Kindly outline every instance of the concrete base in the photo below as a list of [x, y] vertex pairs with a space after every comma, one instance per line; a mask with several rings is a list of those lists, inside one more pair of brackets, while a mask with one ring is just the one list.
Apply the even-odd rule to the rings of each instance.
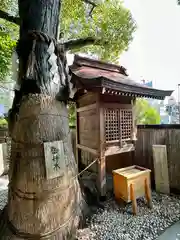
[[159, 240], [180, 240], [180, 221], [178, 222], [177, 223], [173, 225], [164, 232], [158, 239]]

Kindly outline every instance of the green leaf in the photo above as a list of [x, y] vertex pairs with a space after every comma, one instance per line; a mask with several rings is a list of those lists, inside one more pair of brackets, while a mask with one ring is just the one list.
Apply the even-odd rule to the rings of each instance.
[[147, 100], [143, 99], [137, 99], [135, 109], [135, 116], [136, 124], [160, 124], [161, 121], [160, 116], [160, 115], [155, 108], [152, 107]]
[[7, 123], [6, 119], [2, 118], [0, 118], [0, 127], [7, 127], [8, 123]]
[[11, 62], [12, 51], [15, 46], [16, 42], [14, 39], [13, 41], [10, 35], [5, 33], [0, 35], [0, 81], [4, 81], [6, 77], [10, 70]]
[[[11, 61], [12, 51], [15, 46], [16, 42], [16, 41], [18, 38], [18, 33], [19, 27], [14, 24], [8, 22], [2, 19], [0, 19], [0, 81], [5, 81], [6, 77], [9, 73], [10, 71]], [[11, 0], [0, 0], [0, 9], [8, 12], [13, 15], [17, 13], [17, 1]]]

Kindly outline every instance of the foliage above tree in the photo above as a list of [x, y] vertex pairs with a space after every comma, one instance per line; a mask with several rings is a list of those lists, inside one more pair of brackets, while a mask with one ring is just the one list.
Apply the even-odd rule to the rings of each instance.
[[[95, 40], [93, 46], [86, 46], [80, 50], [77, 45], [74, 51], [88, 52], [92, 54], [98, 55], [101, 59], [113, 62], [116, 62], [122, 52], [128, 48], [129, 44], [132, 40], [132, 35], [136, 28], [135, 23], [129, 10], [124, 7], [121, 1], [118, 0], [104, 1], [104, 3], [97, 5], [91, 13], [92, 7], [81, 0], [76, 0], [72, 2], [71, 0], [63, 1], [62, 7], [61, 22], [61, 29], [64, 34], [65, 39], [69, 39], [86, 38], [91, 37]], [[71, 9], [68, 7], [71, 6]]]
[[[10, 22], [8, 22], [2, 19], [0, 19], [0, 81], [4, 81], [6, 76], [9, 72], [10, 68], [10, 62], [13, 48], [15, 47], [16, 41], [18, 38], [18, 26]], [[13, 10], [15, 10], [14, 6], [15, 6], [13, 0], [0, 0], [0, 12], [1, 16], [3, 13], [3, 11], [9, 10], [9, 12], [13, 12]]]
[[2, 128], [7, 127], [8, 123], [6, 119], [5, 118], [1, 118], [0, 116], [0, 128]]
[[160, 124], [161, 121], [160, 116], [160, 115], [155, 108], [151, 106], [147, 100], [143, 99], [137, 99], [135, 109], [135, 116], [136, 124]]
[[16, 42], [15, 40], [12, 40], [11, 35], [8, 33], [4, 32], [4, 34], [1, 30], [0, 35], [0, 81], [4, 81], [6, 76], [10, 69], [10, 60], [12, 55], [12, 51], [15, 46]]
[[[133, 32], [135, 31], [136, 27], [135, 23], [129, 10], [124, 7], [122, 2], [118, 0], [106, 0], [102, 1], [84, 0], [62, 0], [62, 7], [60, 15], [60, 21], [61, 39], [65, 44], [65, 48], [73, 53], [77, 52], [94, 54], [100, 58], [100, 59], [112, 62], [116, 62], [122, 52], [127, 49], [133, 38]], [[9, 66], [12, 50], [18, 37], [19, 31], [18, 32], [19, 19], [17, 15], [17, 1], [7, 0], [0, 0], [0, 19], [1, 17], [0, 26], [0, 79], [4, 79], [9, 70]], [[3, 19], [9, 20], [9, 22], [2, 20]]]

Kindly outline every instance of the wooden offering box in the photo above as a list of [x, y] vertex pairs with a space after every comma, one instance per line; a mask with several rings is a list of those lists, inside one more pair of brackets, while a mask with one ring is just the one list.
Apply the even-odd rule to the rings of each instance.
[[127, 203], [132, 201], [133, 211], [134, 214], [137, 214], [137, 206], [136, 199], [140, 197], [146, 197], [148, 204], [148, 205], [151, 209], [152, 205], [151, 194], [150, 179], [150, 174], [151, 170], [143, 168], [144, 167], [134, 166], [124, 168], [115, 170], [114, 169], [113, 173], [114, 193], [117, 200], [123, 199]]

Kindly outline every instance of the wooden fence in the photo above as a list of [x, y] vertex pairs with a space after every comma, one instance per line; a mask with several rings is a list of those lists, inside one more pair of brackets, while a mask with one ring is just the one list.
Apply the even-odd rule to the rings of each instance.
[[135, 158], [134, 160], [135, 164], [142, 166], [143, 166], [152, 170], [152, 180], [154, 183], [154, 171], [152, 151], [152, 145], [155, 144], [159, 144], [166, 145], [167, 149], [167, 150], [169, 177], [171, 191], [176, 192], [180, 192], [180, 125], [149, 125], [143, 126], [145, 125], [141, 126], [138, 126], [138, 140], [136, 144]]
[[0, 126], [0, 143], [7, 141], [6, 140], [7, 135], [8, 137], [8, 129], [6, 128], [1, 128]]
[[[106, 161], [106, 169], [108, 174], [111, 174], [112, 170], [119, 168], [124, 167], [135, 164], [141, 166], [148, 168], [152, 170], [152, 182], [154, 186], [154, 170], [152, 152], [152, 144], [159, 144], [166, 145], [167, 149], [168, 162], [169, 178], [171, 191], [180, 193], [180, 125], [142, 125], [138, 126], [136, 147], [135, 154], [127, 153], [121, 154], [119, 155], [109, 156]], [[82, 152], [81, 157], [82, 164], [86, 166], [94, 160], [93, 156], [86, 152]], [[75, 140], [76, 139], [75, 135], [75, 131], [76, 130], [72, 129], [72, 142], [74, 153], [75, 154], [76, 143]], [[7, 134], [7, 130], [3, 129], [0, 132], [0, 139], [3, 140]], [[97, 166], [96, 164], [91, 167], [92, 172], [97, 172]]]
[[3, 174], [7, 174], [9, 167], [10, 154], [11, 144], [10, 138], [8, 136], [8, 129], [6, 128], [0, 127], [0, 144], [6, 142], [7, 144], [7, 154], [5, 160], [1, 154], [0, 155], [0, 177]]
[[[168, 162], [169, 178], [171, 191], [180, 193], [180, 125], [142, 125], [138, 127], [137, 135], [138, 139], [136, 143], [136, 149], [134, 155], [130, 153], [125, 153], [120, 155], [116, 155], [108, 157], [106, 161], [106, 170], [109, 175], [113, 169], [124, 167], [135, 164], [153, 170], [151, 175], [152, 179], [152, 184], [154, 187], [154, 171], [152, 151], [152, 144], [159, 144], [166, 145], [167, 149]], [[82, 152], [81, 159], [84, 165], [88, 165], [93, 159], [91, 154]], [[72, 140], [73, 138], [73, 146], [75, 149], [75, 134], [73, 130]], [[97, 172], [97, 167], [96, 165], [90, 169]]]

